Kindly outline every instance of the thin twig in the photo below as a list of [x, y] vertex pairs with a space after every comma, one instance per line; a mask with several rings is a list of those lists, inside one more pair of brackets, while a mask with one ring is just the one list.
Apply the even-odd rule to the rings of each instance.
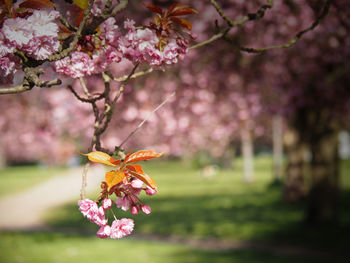
[[90, 100], [91, 96], [91, 95], [87, 88], [87, 86], [83, 77], [79, 77], [79, 80], [81, 85], [83, 89], [85, 94], [87, 95]]
[[171, 95], [158, 106], [140, 123], [123, 141], [118, 147], [119, 148], [121, 148], [127, 140], [131, 138], [144, 124], [144, 123], [148, 121], [151, 116], [163, 106], [175, 95], [175, 93], [174, 91]]
[[237, 20], [232, 20], [227, 16], [225, 14], [223, 10], [215, 0], [211, 0], [211, 3], [218, 13], [228, 25], [228, 26], [224, 28], [218, 33], [214, 35], [210, 38], [209, 39], [202, 42], [194, 45], [188, 48], [189, 50], [201, 47], [209, 44], [221, 38], [225, 37], [230, 30], [235, 27], [240, 26], [249, 21], [261, 19], [265, 14], [266, 10], [272, 8], [273, 6], [273, 0], [267, 0], [266, 4], [263, 5], [254, 13], [249, 14]]
[[90, 164], [88, 161], [84, 166], [82, 176], [82, 182], [80, 194], [81, 200], [85, 199], [86, 193], [87, 179], [87, 175], [88, 169], [90, 165]]
[[[138, 78], [139, 77], [149, 74], [153, 72], [153, 68], [149, 67], [151, 68], [146, 69], [146, 70], [135, 73], [134, 74], [130, 76], [130, 79]], [[108, 74], [112, 79], [113, 81], [117, 82], [121, 82], [125, 81], [128, 77], [130, 75], [124, 75], [118, 78], [117, 78], [113, 76], [109, 73]]]
[[260, 53], [268, 50], [277, 49], [281, 49], [288, 48], [294, 45], [297, 41], [299, 39], [305, 34], [310, 31], [317, 27], [327, 14], [328, 14], [329, 10], [332, 0], [327, 0], [320, 14], [310, 26], [303, 30], [297, 33], [291, 40], [284, 44], [271, 46], [256, 49], [247, 47], [239, 47], [240, 50], [245, 52], [252, 53]]

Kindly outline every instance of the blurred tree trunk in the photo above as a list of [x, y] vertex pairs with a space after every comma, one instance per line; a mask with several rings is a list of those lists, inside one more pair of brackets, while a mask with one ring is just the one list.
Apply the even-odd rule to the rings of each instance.
[[283, 171], [283, 120], [281, 115], [275, 115], [273, 118], [273, 124], [272, 122], [273, 128], [273, 166], [274, 180], [276, 181], [280, 181], [282, 177]]
[[231, 169], [235, 168], [234, 167], [234, 165], [236, 154], [236, 148], [233, 142], [231, 142], [225, 151], [222, 157], [221, 158], [222, 163], [221, 164], [224, 168]]
[[0, 169], [4, 168], [6, 166], [6, 162], [5, 153], [2, 141], [0, 139]]
[[306, 166], [305, 159], [305, 154], [307, 149], [306, 145], [301, 142], [298, 132], [295, 129], [289, 128], [286, 132], [284, 136], [284, 140], [286, 148], [287, 160], [286, 175], [284, 183], [284, 190], [283, 194], [284, 200], [289, 202], [296, 201], [303, 199], [306, 195], [305, 178], [305, 170]]
[[254, 181], [254, 159], [253, 146], [253, 142], [251, 132], [248, 128], [244, 125], [242, 129], [241, 130], [241, 142], [243, 161], [243, 178], [244, 182], [250, 183]]
[[311, 167], [311, 177], [312, 183], [309, 195], [309, 203], [306, 215], [306, 221], [311, 224], [322, 223], [337, 222], [339, 213], [338, 209], [339, 191], [339, 178], [338, 133], [335, 123], [330, 120], [331, 117], [327, 118], [322, 116], [317, 119], [324, 119], [317, 122], [317, 128], [315, 127], [316, 134], [312, 138], [310, 145], [312, 154]]

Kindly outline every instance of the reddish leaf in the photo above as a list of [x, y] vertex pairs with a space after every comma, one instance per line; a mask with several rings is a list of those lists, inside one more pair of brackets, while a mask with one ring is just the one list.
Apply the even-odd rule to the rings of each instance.
[[116, 165], [118, 165], [122, 162], [121, 161], [120, 159], [115, 159], [111, 157], [109, 160], [110, 162]]
[[166, 14], [167, 17], [176, 7], [176, 6], [180, 5], [177, 3], [175, 3], [171, 5]]
[[28, 0], [24, 2], [23, 2], [18, 6], [21, 8], [39, 9], [41, 9], [49, 7], [53, 7], [54, 5], [51, 1], [47, 0]]
[[68, 27], [62, 26], [60, 24], [59, 28], [60, 30], [66, 33], [70, 33], [71, 35], [72, 31], [67, 28]]
[[84, 10], [82, 10], [79, 14], [76, 21], [75, 25], [77, 28], [80, 24], [80, 23], [82, 20], [84, 16]]
[[151, 4], [147, 4], [146, 7], [150, 10], [155, 13], [157, 13], [161, 15], [163, 15], [163, 11], [161, 7]]
[[[133, 176], [134, 176], [145, 183], [145, 184], [154, 189], [157, 190], [157, 186], [155, 181], [151, 177], [144, 173], [143, 174], [142, 167], [139, 165], [128, 165], [127, 168], [127, 172]], [[142, 173], [141, 173], [137, 171], [141, 171], [140, 170], [140, 168]]]
[[107, 183], [108, 187], [108, 190], [112, 188], [114, 186], [122, 182], [125, 177], [125, 175], [123, 171], [110, 171], [105, 174], [105, 179]]
[[133, 171], [138, 173], [142, 175], [144, 174], [143, 169], [142, 171], [142, 166], [137, 164], [133, 164], [135, 165], [127, 165], [126, 168]]
[[169, 18], [174, 22], [180, 26], [181, 26], [188, 29], [189, 30], [193, 29], [192, 28], [192, 24], [187, 20], [182, 18], [174, 17]]
[[125, 157], [125, 163], [130, 163], [135, 162], [148, 160], [154, 158], [160, 157], [163, 153], [157, 153], [153, 151], [147, 150], [142, 150], [137, 152], [136, 152], [132, 154], [129, 156]]
[[167, 16], [180, 16], [184, 15], [195, 14], [199, 12], [194, 9], [193, 9], [188, 6], [179, 4], [175, 4], [177, 5], [170, 11], [170, 8], [168, 12], [167, 11]]

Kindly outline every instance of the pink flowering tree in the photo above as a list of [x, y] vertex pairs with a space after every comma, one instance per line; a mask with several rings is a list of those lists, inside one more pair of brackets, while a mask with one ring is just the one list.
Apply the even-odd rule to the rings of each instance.
[[[125, 218], [121, 219], [114, 218], [113, 224], [108, 224], [107, 214], [113, 214], [111, 197], [116, 195], [115, 205], [136, 215], [140, 210], [147, 214], [151, 212], [150, 206], [142, 203], [138, 196], [143, 189], [149, 196], [158, 192], [154, 180], [142, 171], [142, 167], [132, 163], [138, 161], [154, 158], [161, 155], [151, 151], [139, 151], [135, 153], [125, 154], [123, 147], [128, 139], [136, 133], [151, 116], [146, 115], [136, 129], [129, 130], [125, 139], [117, 143], [108, 143], [108, 150], [101, 140], [112, 120], [118, 103], [124, 101], [124, 109], [131, 103], [127, 97], [127, 85], [133, 79], [150, 73], [155, 70], [164, 70], [184, 59], [188, 52], [207, 45], [219, 39], [223, 38], [242, 51], [257, 53], [267, 50], [290, 47], [302, 36], [316, 27], [328, 12], [330, 1], [326, 1], [323, 11], [313, 21], [311, 25], [303, 27], [292, 40], [285, 44], [258, 49], [244, 47], [234, 41], [241, 36], [241, 26], [247, 24], [247, 32], [254, 32], [251, 21], [258, 21], [256, 30], [264, 31], [262, 20], [266, 12], [273, 8], [273, 1], [269, 0], [260, 7], [254, 4], [235, 9], [235, 5], [223, 4], [223, 8], [214, 0], [206, 2], [198, 1], [195, 8], [201, 10], [211, 10], [204, 13], [203, 19], [213, 26], [215, 17], [224, 23], [216, 25], [215, 33], [208, 35], [204, 28], [197, 30], [199, 42], [190, 45], [196, 37], [191, 31], [193, 26], [184, 16], [196, 14], [196, 10], [184, 4], [171, 4], [167, 9], [151, 4], [145, 6], [154, 13], [153, 20], [138, 26], [131, 18], [121, 19], [120, 13], [128, 7], [128, 1], [99, 0], [76, 0], [72, 3], [60, 1], [40, 0], [17, 1], [1, 0], [0, 27], [0, 67], [1, 83], [0, 94], [22, 93], [31, 90], [36, 93], [38, 88], [44, 88], [46, 94], [55, 94], [50, 88], [63, 84], [71, 92], [70, 96], [83, 105], [81, 109], [87, 125], [84, 136], [91, 139], [86, 154], [91, 161], [100, 163], [116, 168], [106, 174], [105, 180], [101, 184], [101, 195], [94, 201], [85, 198], [85, 184], [86, 168], [83, 173], [81, 197], [78, 208], [86, 218], [100, 227], [96, 235], [101, 238], [120, 238], [130, 234], [134, 226], [133, 221]], [[203, 88], [197, 95], [195, 91], [182, 90], [184, 100], [183, 105], [173, 104], [174, 108], [189, 107], [196, 116], [209, 116], [208, 107], [215, 111], [219, 101], [222, 118], [218, 121], [211, 117], [212, 123], [218, 122], [222, 124], [213, 134], [217, 141], [223, 141], [221, 144], [212, 143], [210, 149], [220, 156], [223, 146], [229, 144], [237, 127], [243, 127], [241, 136], [247, 143], [246, 151], [252, 153], [249, 138], [258, 128], [257, 116], [260, 111], [260, 97], [247, 92], [237, 95], [229, 89], [225, 90], [224, 96], [213, 96]], [[192, 144], [204, 145], [206, 136], [197, 136], [203, 132], [199, 129], [191, 132]], [[164, 113], [163, 121], [169, 134], [174, 131], [174, 123], [169, 122], [171, 113]], [[180, 139], [166, 146], [181, 155], [182, 149]], [[180, 115], [181, 111], [177, 111], [177, 118], [185, 131], [189, 126], [189, 120]], [[128, 108], [129, 112], [119, 114], [122, 120], [117, 122], [122, 127], [126, 118], [132, 119], [132, 109]], [[44, 135], [50, 125], [38, 118], [40, 130]], [[170, 96], [151, 112], [157, 111], [165, 102], [173, 100], [172, 87], [168, 88]], [[208, 79], [208, 75], [198, 79], [198, 84], [204, 86]], [[233, 119], [230, 110], [232, 104], [236, 105], [235, 112], [237, 120]], [[199, 118], [193, 122], [205, 127], [204, 118]], [[223, 82], [226, 75], [217, 75], [216, 83]], [[222, 140], [226, 128], [230, 128], [230, 136]], [[187, 73], [182, 66], [181, 75], [191, 81]], [[201, 53], [194, 51], [192, 59], [201, 58]], [[1, 128], [11, 132], [13, 128], [9, 127], [4, 123]], [[229, 80], [233, 83], [241, 78], [233, 75]], [[256, 83], [250, 83], [252, 93], [257, 88]], [[59, 104], [60, 99], [52, 98], [51, 104]], [[190, 92], [197, 101], [188, 100]], [[212, 93], [221, 88], [214, 84]], [[75, 114], [71, 111], [67, 110], [63, 114]], [[62, 125], [65, 127], [66, 119], [62, 118]], [[64, 129], [60, 128], [57, 133], [64, 133]], [[242, 76], [250, 77], [246, 71]], [[27, 110], [20, 109], [24, 115]], [[228, 57], [232, 53], [226, 50]]]

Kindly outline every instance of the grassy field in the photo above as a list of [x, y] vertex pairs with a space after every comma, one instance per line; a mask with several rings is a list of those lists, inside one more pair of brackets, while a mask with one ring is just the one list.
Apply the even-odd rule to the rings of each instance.
[[307, 257], [279, 255], [270, 253], [246, 250], [224, 251], [211, 251], [196, 249], [177, 244], [165, 244], [160, 242], [136, 240], [131, 238], [119, 240], [100, 240], [94, 237], [70, 236], [66, 236], [61, 234], [47, 233], [36, 233], [32, 234], [14, 233], [1, 234], [0, 245], [0, 262], [5, 263], [81, 263], [113, 262], [134, 263], [215, 263], [259, 263], [263, 262], [276, 263], [282, 262], [285, 263], [299, 263], [328, 262], [320, 258], [315, 259]]
[[[290, 245], [340, 253], [350, 250], [350, 209], [346, 209], [350, 199], [350, 162], [343, 163], [342, 189], [341, 200], [342, 220], [338, 226], [316, 227], [306, 227], [301, 224], [303, 218], [304, 204], [287, 204], [281, 201], [281, 186], [271, 185], [271, 160], [265, 157], [256, 159], [256, 178], [253, 184], [243, 184], [241, 176], [241, 161], [237, 162], [234, 170], [222, 170], [210, 178], [203, 178], [198, 171], [179, 162], [146, 162], [143, 169], [156, 180], [159, 187], [159, 193], [152, 197], [142, 196], [142, 200], [150, 205], [153, 211], [150, 215], [131, 216], [129, 212], [117, 211], [117, 217], [132, 217], [135, 221], [135, 232], [147, 235], [178, 236], [193, 239], [216, 239], [222, 241], [242, 241], [251, 240], [265, 244]], [[52, 210], [47, 215], [47, 219], [53, 230], [49, 233], [1, 233], [0, 238], [0, 262], [97, 262], [114, 260], [120, 262], [282, 262], [327, 262], [327, 258], [296, 257], [288, 255], [241, 249], [230, 251], [207, 251], [178, 244], [167, 244], [159, 242], [138, 240], [133, 237], [121, 240], [99, 240], [93, 237], [98, 227], [84, 219], [78, 210], [75, 202]], [[332, 259], [328, 262], [347, 262], [340, 257]]]
[[63, 172], [67, 168], [50, 167], [36, 166], [17, 166], [13, 167], [9, 167], [5, 169], [0, 170], [0, 196], [8, 194], [22, 191], [29, 188], [50, 178], [51, 177]]

